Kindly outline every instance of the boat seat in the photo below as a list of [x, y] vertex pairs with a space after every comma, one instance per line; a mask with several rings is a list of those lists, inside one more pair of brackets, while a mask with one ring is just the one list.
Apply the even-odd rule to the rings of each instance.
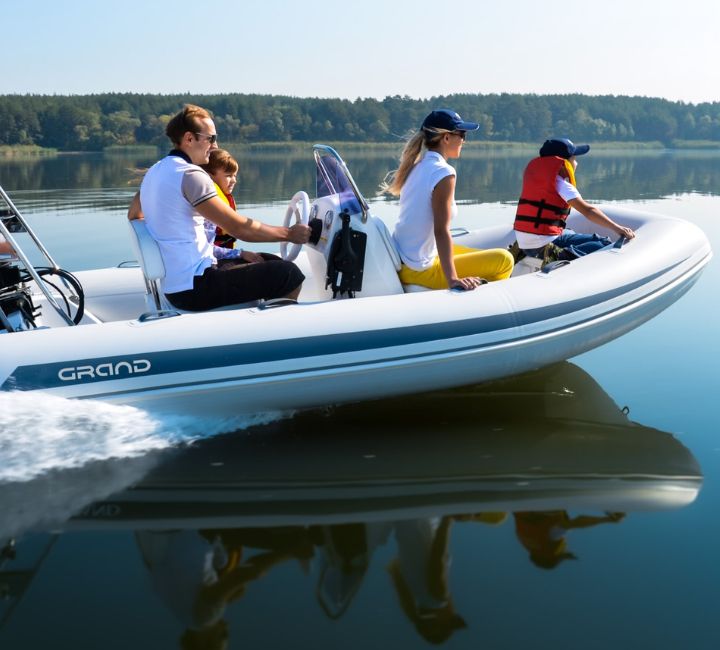
[[[129, 220], [132, 243], [145, 279], [146, 291], [146, 305], [150, 311], [172, 311], [180, 313], [198, 313], [180, 309], [170, 303], [165, 296], [162, 290], [162, 281], [165, 276], [165, 268], [158, 244], [148, 231], [146, 223], [141, 219]], [[256, 306], [258, 301], [220, 307], [210, 311], [218, 311]]]
[[396, 272], [400, 271], [402, 263], [399, 253], [398, 253], [394, 242], [385, 223], [379, 218], [375, 217], [373, 220], [379, 233], [384, 246], [392, 262]]
[[[374, 221], [382, 241], [397, 273], [401, 270], [402, 261], [394, 242], [385, 223], [380, 219], [376, 217]], [[410, 284], [402, 284], [402, 288], [405, 293], [425, 291], [429, 291], [429, 288], [420, 285]]]
[[512, 273], [512, 277], [517, 277], [521, 275], [531, 274], [540, 271], [544, 260], [530, 256], [526, 256], [517, 262], [516, 262]]

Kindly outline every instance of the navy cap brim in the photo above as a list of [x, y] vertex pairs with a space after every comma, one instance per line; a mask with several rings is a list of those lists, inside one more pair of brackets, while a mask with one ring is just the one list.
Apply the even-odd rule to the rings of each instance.
[[582, 144], [584, 145], [577, 145], [574, 147], [574, 151], [573, 155], [576, 156], [583, 155], [589, 152], [590, 148], [590, 145], [586, 144]]
[[479, 123], [461, 121], [455, 125], [455, 129], [461, 131], [473, 131], [479, 129]]

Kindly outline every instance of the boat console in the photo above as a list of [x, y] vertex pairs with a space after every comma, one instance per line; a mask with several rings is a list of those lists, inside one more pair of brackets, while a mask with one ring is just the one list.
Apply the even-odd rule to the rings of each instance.
[[311, 242], [305, 246], [312, 271], [310, 281], [315, 283], [314, 294], [328, 298], [344, 298], [402, 294], [403, 288], [397, 275], [401, 262], [384, 223], [370, 214], [369, 206], [360, 192], [344, 162], [333, 148], [323, 145], [314, 145], [314, 155], [317, 169], [316, 196], [310, 207], [309, 222], [314, 231]]

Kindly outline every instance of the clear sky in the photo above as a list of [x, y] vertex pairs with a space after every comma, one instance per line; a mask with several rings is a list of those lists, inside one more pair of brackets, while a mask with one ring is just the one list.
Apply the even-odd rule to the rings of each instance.
[[451, 93], [567, 93], [641, 95], [693, 102], [720, 101], [720, 0], [606, 0], [551, 3], [532, 0], [473, 0], [466, 2], [435, 0], [222, 0], [204, 2], [183, 0], [6, 0], [0, 12], [0, 93], [79, 94], [107, 92], [194, 93], [235, 92], [347, 98], [405, 95], [420, 99]]

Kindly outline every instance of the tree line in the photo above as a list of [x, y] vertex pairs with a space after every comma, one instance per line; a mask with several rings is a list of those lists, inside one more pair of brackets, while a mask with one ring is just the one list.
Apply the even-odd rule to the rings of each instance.
[[655, 98], [618, 96], [504, 94], [458, 94], [422, 99], [394, 96], [382, 99], [360, 98], [355, 100], [243, 94], [189, 95], [166, 95], [110, 93], [81, 96], [35, 95], [0, 95], [0, 145], [34, 145], [66, 151], [98, 151], [110, 146], [167, 145], [164, 129], [168, 119], [186, 103], [202, 105], [213, 113], [221, 142], [234, 143], [312, 141], [373, 142], [394, 142], [419, 126], [425, 115], [434, 108], [449, 107], [457, 111], [466, 119], [481, 123], [475, 139], [490, 141], [539, 142], [552, 135], [565, 135], [577, 141], [649, 142], [656, 141], [671, 147], [681, 140], [720, 141], [720, 102], [692, 104]]

